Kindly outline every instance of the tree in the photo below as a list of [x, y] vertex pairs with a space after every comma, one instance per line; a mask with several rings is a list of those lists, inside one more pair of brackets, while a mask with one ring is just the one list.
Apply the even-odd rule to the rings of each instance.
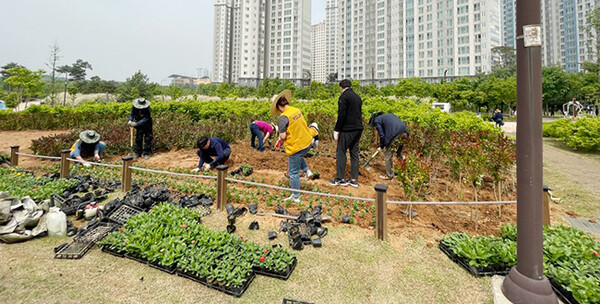
[[43, 86], [44, 84], [41, 79], [44, 72], [43, 70], [31, 71], [23, 67], [15, 67], [5, 70], [10, 76], [3, 81], [12, 86], [16, 93], [15, 98], [16, 103], [26, 100], [30, 97], [38, 95], [43, 91]]
[[177, 86], [178, 85], [171, 84], [167, 89], [167, 95], [169, 95], [170, 96], [172, 100], [176, 100], [183, 95], [183, 91], [181, 87]]
[[330, 73], [327, 77], [327, 82], [330, 83], [336, 83], [338, 78], [338, 73]]
[[516, 51], [514, 48], [506, 46], [500, 46], [492, 48], [492, 58], [496, 58], [496, 59], [493, 65], [491, 74], [496, 77], [503, 78], [507, 78], [512, 76], [516, 74]]
[[563, 103], [568, 102], [572, 98], [578, 96], [578, 91], [580, 90], [580, 86], [575, 83], [574, 78], [569, 76], [569, 75], [561, 66], [553, 66], [551, 67], [543, 67], [542, 72], [543, 98], [543, 102], [547, 107], [549, 106], [557, 109], [561, 107]]
[[120, 85], [117, 89], [119, 95], [117, 99], [118, 102], [127, 102], [131, 101], [136, 98], [141, 97], [148, 99], [154, 97], [156, 91], [157, 85], [149, 82], [149, 78], [144, 74], [140, 70], [131, 77], [126, 79], [126, 81]]
[[78, 81], [84, 81], [86, 76], [86, 70], [92, 70], [92, 66], [86, 61], [80, 60], [82, 59], [77, 59], [76, 62], [71, 65], [70, 74], [73, 80]]
[[396, 87], [395, 95], [399, 97], [408, 97], [412, 96], [421, 97], [426, 97], [431, 95], [431, 88], [430, 84], [419, 78], [404, 78], [403, 80], [402, 78]]
[[2, 70], [0, 71], [0, 75], [1, 73], [3, 79], [5, 79], [11, 76], [11, 74], [8, 70], [12, 68], [18, 68], [16, 67], [23, 68], [25, 67], [14, 62], [11, 62], [7, 64], [1, 67], [0, 67]]
[[59, 54], [60, 53], [60, 49], [57, 43], [55, 41], [54, 45], [50, 46], [50, 52], [51, 50], [49, 61], [46, 65], [51, 71], [51, 76], [49, 92], [50, 100], [51, 104], [55, 105], [56, 101], [56, 74], [58, 68], [57, 65], [61, 57]]

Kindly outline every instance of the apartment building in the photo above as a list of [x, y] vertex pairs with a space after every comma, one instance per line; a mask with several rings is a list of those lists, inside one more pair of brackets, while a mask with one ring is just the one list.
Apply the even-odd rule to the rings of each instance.
[[326, 50], [327, 46], [326, 34], [327, 30], [326, 21], [321, 22], [312, 26], [311, 35], [312, 44], [312, 48], [311, 73], [313, 81], [317, 81], [323, 83], [327, 83], [327, 54]]

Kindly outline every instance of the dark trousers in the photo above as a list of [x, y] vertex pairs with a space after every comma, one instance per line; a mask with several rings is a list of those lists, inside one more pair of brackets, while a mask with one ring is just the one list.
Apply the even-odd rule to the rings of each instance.
[[359, 170], [359, 143], [362, 132], [362, 130], [355, 131], [345, 132], [340, 132], [338, 138], [336, 154], [336, 163], [337, 179], [344, 179], [346, 170], [346, 161], [347, 163], [346, 153], [349, 149], [350, 153], [350, 160], [351, 164], [350, 171], [350, 178], [355, 180], [358, 178]]
[[136, 130], [135, 147], [134, 149], [137, 156], [141, 156], [143, 151], [143, 155], [151, 155], [151, 146], [153, 137], [153, 133], [152, 128], [140, 128]]
[[[253, 123], [251, 125], [250, 123], [251, 139], [251, 144], [252, 148], [258, 149], [259, 151], [263, 151], [265, 150], [263, 144], [263, 135], [262, 131], [260, 131], [257, 125]], [[254, 140], [258, 139], [258, 148], [256, 145]]]

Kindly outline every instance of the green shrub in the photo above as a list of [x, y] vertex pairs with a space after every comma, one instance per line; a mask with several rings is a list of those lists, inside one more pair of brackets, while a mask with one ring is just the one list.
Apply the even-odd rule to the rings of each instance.
[[576, 150], [586, 152], [600, 152], [600, 118], [596, 117], [584, 116], [573, 122], [572, 120], [564, 118], [553, 122], [544, 124], [543, 130], [544, 136], [552, 137], [556, 138], [560, 141], [565, 142], [570, 147]]

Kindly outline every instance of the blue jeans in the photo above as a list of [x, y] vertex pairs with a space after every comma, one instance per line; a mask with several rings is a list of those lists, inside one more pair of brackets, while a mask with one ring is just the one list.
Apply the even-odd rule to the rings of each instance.
[[[300, 178], [299, 174], [301, 170], [303, 171], [307, 171], [308, 167], [304, 157], [310, 150], [310, 146], [294, 154], [289, 156], [289, 161], [288, 166], [290, 181], [291, 188], [296, 189], [300, 189]], [[297, 197], [301, 194], [297, 192], [293, 192], [293, 195]]]
[[[251, 138], [251, 144], [252, 148], [256, 148], [261, 152], [265, 150], [264, 148], [263, 141], [263, 134], [259, 129], [257, 125], [251, 122], [250, 126], [250, 130], [252, 135]], [[255, 143], [255, 142], [256, 137], [258, 140], [258, 149], [257, 147]]]

